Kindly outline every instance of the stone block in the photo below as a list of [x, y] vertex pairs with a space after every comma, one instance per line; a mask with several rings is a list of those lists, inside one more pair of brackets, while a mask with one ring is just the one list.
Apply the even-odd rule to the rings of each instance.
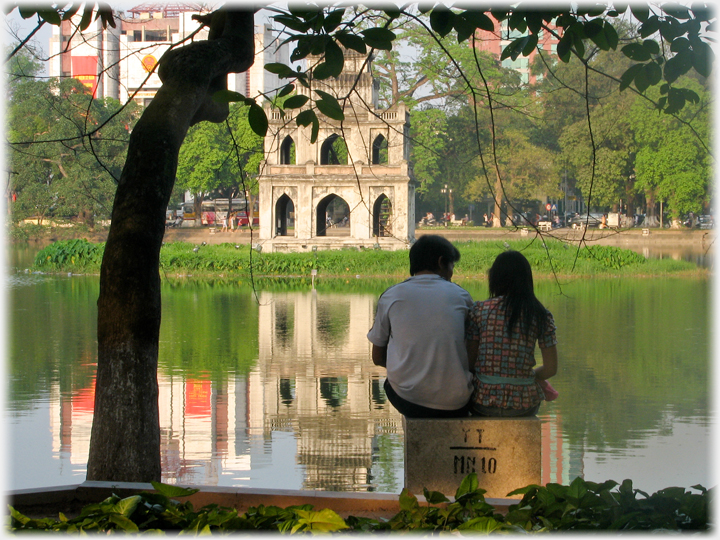
[[511, 491], [530, 484], [539, 484], [541, 480], [541, 423], [535, 416], [519, 418], [480, 418], [428, 419], [403, 418], [405, 438], [405, 487], [412, 493], [421, 495], [424, 487], [431, 491], [438, 491], [452, 498], [463, 479], [474, 471], [477, 475], [480, 488], [485, 489], [487, 498], [505, 498]]

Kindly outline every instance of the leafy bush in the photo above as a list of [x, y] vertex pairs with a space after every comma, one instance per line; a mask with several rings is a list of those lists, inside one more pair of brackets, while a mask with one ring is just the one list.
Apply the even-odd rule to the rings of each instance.
[[709, 529], [708, 518], [710, 492], [701, 486], [692, 486], [701, 493], [697, 494], [676, 487], [666, 488], [650, 496], [632, 487], [631, 480], [625, 480], [616, 492], [610, 490], [619, 485], [612, 480], [599, 484], [577, 478], [568, 486], [549, 484], [544, 487], [531, 484], [508, 495], [523, 494], [522, 500], [509, 508], [507, 515], [501, 515], [484, 500], [485, 490], [479, 488], [476, 474], [472, 473], [464, 479], [451, 502], [442, 493], [423, 490], [427, 505], [421, 505], [415, 496], [403, 490], [399, 497], [400, 512], [389, 520], [350, 516], [345, 520], [328, 508], [316, 512], [310, 504], [284, 508], [259, 505], [240, 515], [235, 509], [223, 508], [213, 504], [195, 510], [190, 502], [179, 503], [171, 498], [188, 496], [198, 491], [152, 482], [157, 493], [143, 493], [122, 499], [114, 495], [99, 503], [85, 506], [78, 517], [69, 519], [61, 513], [58, 520], [48, 518], [31, 519], [10, 507], [9, 531], [62, 531], [72, 533], [83, 531], [103, 532], [178, 531], [188, 534], [256, 530], [297, 533], [301, 532], [450, 531], [465, 531], [474, 533], [505, 532], [532, 532], [592, 530], [646, 531], [651, 530], [704, 531]]

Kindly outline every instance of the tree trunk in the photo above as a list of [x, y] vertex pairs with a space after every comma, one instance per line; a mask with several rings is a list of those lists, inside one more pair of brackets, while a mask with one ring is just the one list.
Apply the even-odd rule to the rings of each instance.
[[202, 225], [202, 208], [203, 196], [201, 192], [199, 192], [194, 194], [193, 205], [194, 210], [195, 214], [195, 219], [194, 226], [198, 227]]
[[102, 263], [98, 304], [98, 360], [94, 412], [87, 471], [87, 480], [146, 482], [161, 478], [157, 371], [159, 334], [161, 313], [159, 253], [165, 228], [165, 212], [175, 180], [179, 150], [189, 127], [202, 120], [221, 122], [228, 116], [228, 105], [213, 103], [212, 94], [226, 87], [227, 74], [245, 71], [252, 65], [254, 57], [254, 10], [233, 8], [212, 13], [209, 40], [194, 43], [168, 51], [161, 59], [158, 72], [163, 85], [138, 122], [131, 136], [126, 160], [117, 189], [112, 212], [112, 220]]
[[503, 188], [502, 182], [500, 176], [496, 170], [495, 198], [494, 201], [494, 209], [493, 213], [494, 217], [492, 227], [502, 227], [501, 214], [501, 207]]

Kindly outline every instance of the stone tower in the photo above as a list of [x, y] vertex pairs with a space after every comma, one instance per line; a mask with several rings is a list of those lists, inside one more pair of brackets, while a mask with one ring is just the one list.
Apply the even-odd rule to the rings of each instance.
[[366, 57], [353, 51], [345, 51], [344, 70], [338, 78], [312, 82], [309, 90], [296, 82], [297, 93], [313, 98], [320, 97], [313, 91], [318, 90], [334, 95], [343, 107], [345, 118], [341, 123], [316, 111], [320, 122], [317, 142], [311, 143], [311, 126], [298, 127], [294, 118], [304, 109], [285, 110], [284, 119], [278, 110], [266, 105], [269, 128], [264, 141], [265, 161], [260, 165], [259, 191], [260, 244], [271, 251], [303, 251], [315, 249], [340, 249], [346, 247], [361, 247], [391, 250], [407, 248], [414, 240], [415, 220], [415, 186], [408, 169], [409, 147], [409, 113], [402, 102], [387, 110], [378, 109], [378, 85], [371, 76]]

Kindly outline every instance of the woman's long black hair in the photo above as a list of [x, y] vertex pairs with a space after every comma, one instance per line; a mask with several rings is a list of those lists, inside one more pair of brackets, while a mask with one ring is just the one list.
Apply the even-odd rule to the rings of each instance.
[[547, 318], [547, 311], [535, 296], [533, 283], [532, 272], [529, 262], [520, 252], [509, 250], [498, 255], [488, 273], [490, 297], [503, 296], [503, 301], [506, 311], [506, 331], [509, 336], [518, 323], [520, 333], [527, 335], [534, 322], [539, 330], [540, 336], [543, 332]]

